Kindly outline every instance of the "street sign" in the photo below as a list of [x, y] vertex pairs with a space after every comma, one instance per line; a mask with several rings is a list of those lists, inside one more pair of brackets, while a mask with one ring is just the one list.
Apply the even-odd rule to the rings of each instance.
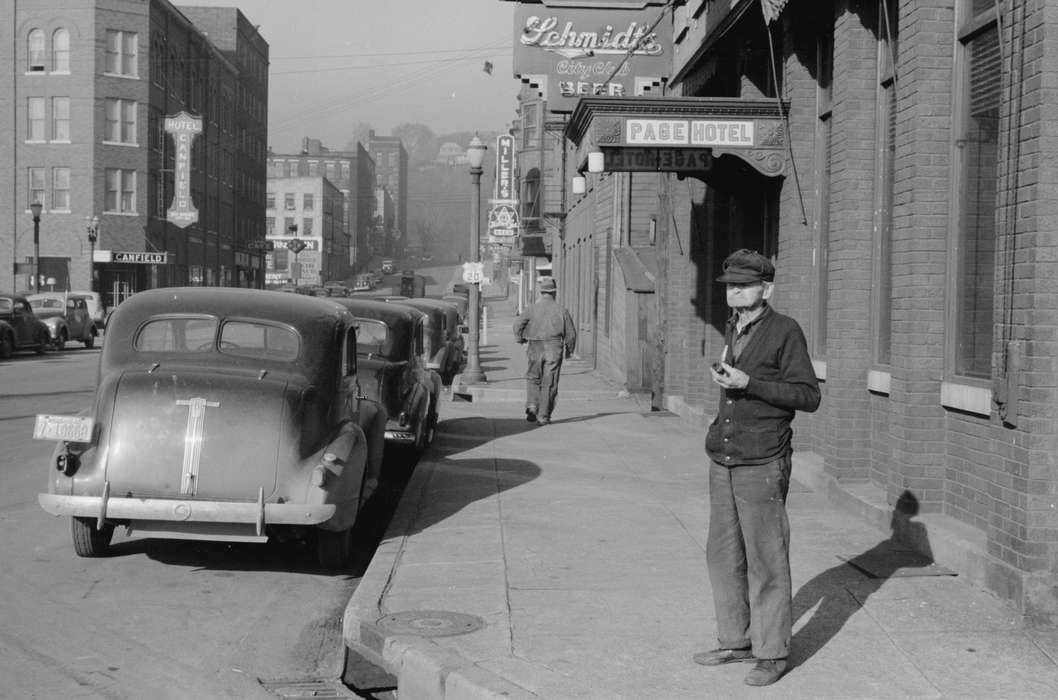
[[480, 283], [484, 277], [484, 267], [482, 262], [467, 262], [463, 264], [463, 272], [462, 277], [465, 282], [470, 283]]
[[299, 239], [294, 239], [289, 241], [287, 245], [288, 249], [296, 255], [298, 254], [306, 248], [306, 244], [303, 240]]

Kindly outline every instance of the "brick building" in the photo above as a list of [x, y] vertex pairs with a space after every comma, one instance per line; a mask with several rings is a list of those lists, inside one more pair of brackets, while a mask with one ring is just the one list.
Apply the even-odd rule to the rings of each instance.
[[1047, 156], [1058, 148], [1055, 132], [1044, 117], [1055, 105], [1058, 19], [1046, 4], [984, 0], [689, 0], [668, 6], [657, 30], [673, 36], [673, 69], [663, 98], [583, 97], [570, 117], [566, 135], [575, 146], [566, 172], [584, 178], [584, 193], [570, 195], [564, 225], [553, 238], [560, 294], [589, 331], [584, 340], [599, 369], [630, 386], [652, 390], [655, 404], [705, 426], [719, 396], [705, 369], [721, 353], [725, 303], [713, 280], [725, 255], [739, 247], [755, 248], [777, 261], [775, 307], [800, 320], [825, 394], [820, 411], [794, 421], [795, 442], [806, 477], [948, 567], [1007, 599], [1032, 620], [1058, 621], [1058, 490], [1055, 351], [1058, 265], [1053, 192], [1058, 175]]
[[353, 273], [365, 270], [370, 258], [370, 239], [375, 226], [376, 188], [376, 172], [375, 163], [362, 144], [357, 143], [355, 151], [332, 150], [322, 145], [321, 140], [305, 137], [302, 141], [301, 153], [294, 154], [278, 154], [268, 151], [267, 170], [271, 177], [326, 177], [345, 197], [344, 221], [350, 237], [349, 251], [349, 264]]
[[[153, 287], [189, 284], [263, 287], [263, 263], [258, 242], [263, 241], [268, 46], [247, 19], [235, 9], [180, 9], [165, 1], [72, 0], [61, 6], [46, 2], [5, 3], [0, 9], [0, 20], [9, 48], [0, 61], [0, 89], [13, 98], [0, 121], [0, 190], [10, 195], [6, 225], [0, 227], [0, 288], [30, 289], [34, 254], [29, 203], [43, 204], [40, 226], [40, 273], [58, 289], [89, 289], [91, 268], [87, 223], [98, 218], [93, 284], [110, 306], [137, 291]], [[196, 213], [174, 224], [167, 213], [174, 200], [176, 150], [173, 138], [165, 130], [165, 119], [183, 113], [202, 118], [202, 127], [188, 155], [186, 185]]]
[[394, 206], [394, 218], [392, 226], [384, 228], [388, 234], [382, 241], [383, 248], [374, 252], [380, 255], [392, 255], [397, 251], [402, 250], [403, 241], [408, 232], [408, 154], [401, 139], [395, 136], [378, 136], [370, 129], [366, 148], [375, 164], [375, 177], [379, 186], [384, 187]]
[[[323, 176], [307, 177], [269, 177], [267, 185], [266, 216], [266, 235], [273, 248], [266, 256], [266, 283], [269, 287], [291, 285], [319, 286], [331, 282], [351, 281], [352, 275], [350, 263], [350, 235], [344, 221], [346, 198], [338, 188]], [[306, 246], [295, 254], [288, 245], [296, 239]]]

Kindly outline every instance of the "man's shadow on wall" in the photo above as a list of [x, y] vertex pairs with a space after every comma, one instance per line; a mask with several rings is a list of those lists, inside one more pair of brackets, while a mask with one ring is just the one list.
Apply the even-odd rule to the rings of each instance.
[[[794, 667], [805, 662], [831, 641], [854, 614], [863, 608], [868, 598], [877, 591], [891, 578], [903, 576], [934, 575], [938, 573], [952, 573], [934, 565], [925, 525], [912, 519], [919, 513], [919, 500], [909, 491], [903, 491], [892, 511], [890, 537], [858, 555], [846, 558], [844, 562], [817, 575], [800, 587], [793, 599], [793, 621], [795, 625], [805, 615], [814, 609], [809, 620], [795, 633], [791, 649], [791, 663]], [[914, 549], [904, 543], [914, 543]]]

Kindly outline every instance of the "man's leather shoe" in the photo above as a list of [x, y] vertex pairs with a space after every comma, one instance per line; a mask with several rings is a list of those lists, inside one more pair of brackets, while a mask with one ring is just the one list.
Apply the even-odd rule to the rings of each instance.
[[786, 659], [759, 659], [754, 667], [747, 675], [744, 680], [745, 684], [752, 686], [766, 686], [775, 683], [785, 672], [787, 665]]
[[526, 420], [529, 422], [536, 422], [537, 418], [536, 414], [536, 410], [537, 410], [535, 406], [531, 406], [526, 408]]
[[744, 649], [716, 649], [694, 654], [693, 661], [698, 664], [706, 666], [715, 666], [729, 663], [740, 662], [752, 662], [756, 661], [751, 649], [748, 648]]

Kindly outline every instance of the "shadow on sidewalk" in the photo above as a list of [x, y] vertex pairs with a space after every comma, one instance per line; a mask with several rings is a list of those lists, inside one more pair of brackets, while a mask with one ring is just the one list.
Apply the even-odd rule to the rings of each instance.
[[[929, 568], [934, 563], [924, 525], [912, 520], [919, 512], [919, 505], [916, 497], [909, 491], [904, 491], [894, 507], [890, 523], [892, 535], [866, 551], [848, 558], [841, 564], [822, 572], [800, 587], [793, 599], [793, 624], [814, 609], [810, 618], [795, 634], [792, 641], [790, 663], [793, 668], [805, 662], [830, 642], [854, 614], [863, 608], [868, 598], [893, 577], [919, 575], [913, 570]], [[902, 544], [903, 540], [915, 542], [918, 550], [913, 550]]]

